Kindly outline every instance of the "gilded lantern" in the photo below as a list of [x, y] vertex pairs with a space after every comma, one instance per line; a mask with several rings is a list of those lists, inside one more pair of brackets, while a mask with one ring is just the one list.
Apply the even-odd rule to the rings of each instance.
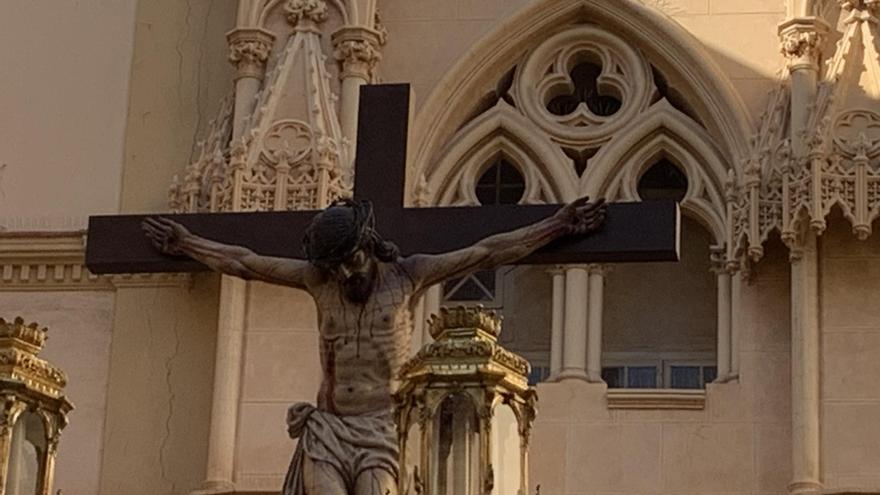
[[529, 364], [525, 359], [501, 347], [497, 341], [501, 328], [501, 316], [480, 307], [458, 307], [452, 309], [442, 308], [439, 315], [432, 316], [429, 330], [435, 341], [423, 347], [412, 360], [405, 364], [401, 372], [402, 385], [396, 397], [401, 457], [400, 493], [430, 495], [525, 495], [527, 491], [527, 453], [530, 431], [535, 415], [536, 393], [528, 384]]

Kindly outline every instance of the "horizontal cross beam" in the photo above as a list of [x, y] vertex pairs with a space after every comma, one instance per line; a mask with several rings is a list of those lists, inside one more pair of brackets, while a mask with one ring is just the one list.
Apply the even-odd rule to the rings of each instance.
[[[524, 226], [552, 215], [561, 205], [501, 205], [477, 207], [428, 208], [403, 208], [410, 102], [409, 85], [381, 85], [362, 87], [355, 186], [355, 197], [374, 201], [379, 232], [399, 246], [403, 254], [444, 252], [465, 247], [489, 235]], [[679, 259], [679, 209], [672, 201], [610, 204], [603, 229], [587, 237], [561, 239], [523, 259], [518, 263], [541, 264], [603, 262], [672, 261]], [[264, 255], [287, 257], [302, 257], [301, 237], [316, 211], [224, 213], [167, 215], [196, 234], [219, 242], [244, 246]], [[190, 258], [161, 255], [151, 244], [141, 229], [141, 223], [148, 215], [120, 215], [90, 217], [85, 263], [93, 273], [182, 272], [208, 269]]]

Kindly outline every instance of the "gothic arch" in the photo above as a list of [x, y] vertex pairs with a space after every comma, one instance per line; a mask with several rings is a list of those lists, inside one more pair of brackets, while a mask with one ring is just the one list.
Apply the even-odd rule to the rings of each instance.
[[442, 152], [442, 156], [426, 179], [428, 190], [435, 193], [426, 199], [427, 203], [444, 205], [475, 204], [474, 185], [487, 164], [501, 153], [517, 166], [527, 182], [523, 202], [527, 203], [568, 201], [575, 198], [577, 177], [568, 164], [568, 158], [544, 136], [535, 132], [528, 121], [502, 100], [495, 107], [472, 121], [457, 133], [449, 146]]
[[688, 190], [680, 205], [684, 214], [701, 222], [712, 234], [718, 245], [723, 245], [726, 233], [725, 224], [726, 203], [723, 192], [728, 166], [720, 152], [714, 145], [710, 135], [688, 117], [662, 99], [624, 129], [593, 158], [580, 183], [581, 194], [613, 200], [636, 201], [640, 200], [637, 190], [640, 177], [659, 157], [666, 156], [677, 165], [688, 178]]
[[414, 134], [417, 145], [414, 155], [415, 173], [409, 175], [411, 181], [420, 176], [433, 174], [436, 158], [442, 155], [442, 149], [466, 119], [482, 91], [495, 85], [499, 76], [509, 70], [511, 61], [519, 58], [526, 51], [573, 24], [597, 24], [622, 35], [645, 54], [683, 94], [693, 95], [694, 110], [737, 172], [741, 158], [748, 154], [747, 137], [749, 128], [747, 112], [729, 80], [695, 39], [684, 29], [660, 14], [634, 0], [538, 0], [501, 24], [489, 35], [471, 49], [446, 75], [427, 99], [414, 124]]

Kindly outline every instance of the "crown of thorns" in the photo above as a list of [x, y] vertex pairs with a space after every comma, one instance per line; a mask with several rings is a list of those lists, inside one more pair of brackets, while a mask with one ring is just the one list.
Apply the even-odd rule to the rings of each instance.
[[345, 262], [359, 249], [367, 249], [379, 259], [386, 262], [395, 260], [399, 255], [399, 249], [392, 243], [384, 240], [375, 229], [375, 218], [371, 201], [355, 201], [351, 199], [344, 199], [336, 202], [314, 217], [306, 230], [303, 241], [304, 254], [311, 263], [323, 267], [330, 267]]

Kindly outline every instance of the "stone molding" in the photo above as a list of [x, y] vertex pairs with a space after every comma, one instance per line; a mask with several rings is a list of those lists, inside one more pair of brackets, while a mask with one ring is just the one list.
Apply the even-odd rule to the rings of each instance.
[[246, 77], [262, 79], [265, 71], [265, 67], [275, 39], [275, 35], [267, 30], [256, 28], [250, 29], [236, 29], [228, 32], [226, 36], [229, 46], [229, 52], [228, 59], [236, 69], [235, 80]]
[[706, 396], [705, 390], [644, 389], [643, 389], [608, 389], [606, 396], [609, 409], [674, 410], [705, 410]]
[[188, 287], [191, 283], [191, 274], [127, 274], [110, 276], [93, 274], [84, 266], [85, 254], [85, 231], [75, 231], [73, 232], [21, 232], [0, 234], [0, 291], [111, 291], [121, 287]]

